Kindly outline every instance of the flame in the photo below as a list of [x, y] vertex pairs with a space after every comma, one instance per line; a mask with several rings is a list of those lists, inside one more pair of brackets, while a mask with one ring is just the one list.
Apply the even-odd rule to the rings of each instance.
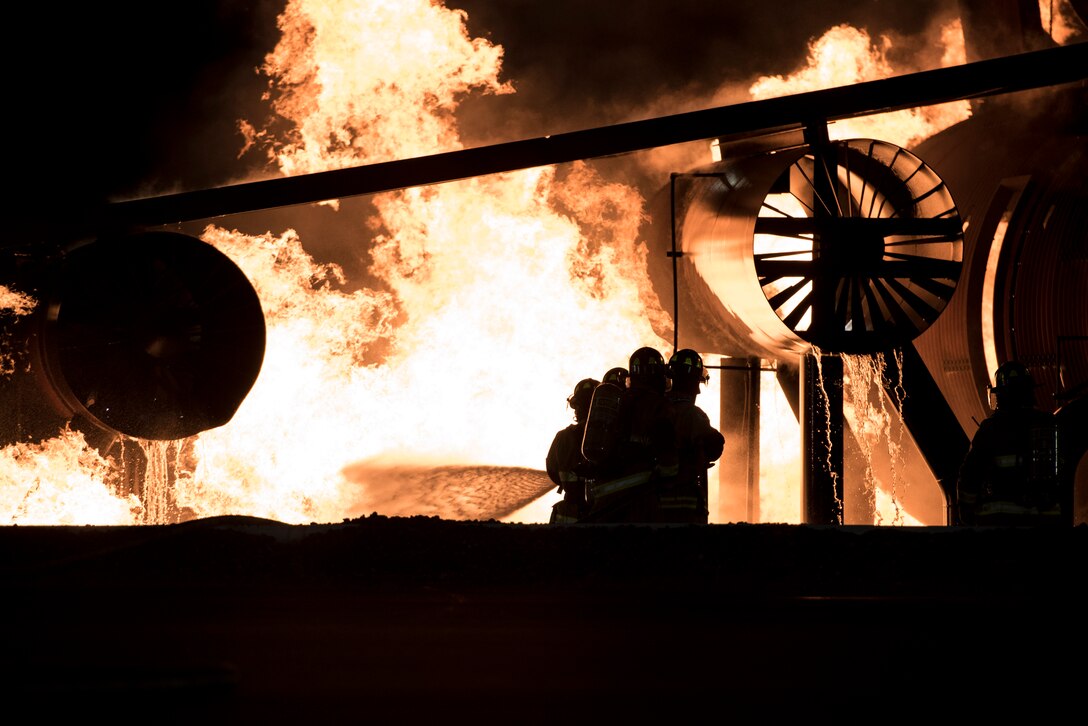
[[1079, 41], [1088, 30], [1068, 0], [1039, 0], [1040, 17], [1042, 26], [1055, 42], [1061, 45]]
[[29, 314], [36, 307], [37, 303], [32, 297], [3, 285], [0, 285], [0, 315], [5, 313], [17, 316], [23, 316]]
[[[632, 236], [640, 202], [625, 187], [600, 185], [589, 168], [579, 165], [566, 181], [556, 181], [554, 168], [395, 194], [382, 201], [390, 234], [375, 241], [374, 266], [394, 292], [360, 291], [349, 293], [336, 289], [327, 267], [314, 266], [294, 233], [249, 237], [211, 227], [204, 238], [232, 257], [253, 282], [265, 308], [268, 336], [265, 365], [254, 389], [229, 425], [200, 435], [201, 485], [187, 503], [205, 509], [216, 499], [224, 511], [250, 511], [283, 520], [340, 518], [357, 496], [344, 476], [345, 467], [360, 461], [483, 463], [541, 468], [541, 443], [568, 422], [565, 401], [572, 381], [599, 376], [645, 340], [659, 343], [644, 315], [645, 292], [620, 271], [645, 267]], [[550, 210], [547, 199], [566, 195], [582, 200], [581, 215], [616, 216], [608, 225], [628, 251], [601, 246], [591, 251], [576, 221]], [[392, 350], [380, 365], [358, 365], [371, 344], [389, 340]]]
[[114, 474], [112, 466], [87, 445], [81, 434], [67, 430], [59, 435], [40, 444], [17, 443], [0, 449], [0, 481], [20, 486], [0, 486], [0, 511], [5, 513], [5, 523], [25, 525], [139, 524], [142, 505], [134, 495], [119, 497], [110, 482]]
[[[573, 382], [625, 363], [630, 352], [641, 345], [664, 345], [652, 326], [667, 320], [638, 271], [645, 269], [646, 248], [638, 239], [643, 200], [632, 187], [604, 183], [589, 166], [579, 163], [564, 171], [549, 167], [379, 195], [373, 199], [378, 217], [358, 221], [360, 248], [369, 251], [372, 271], [384, 288], [345, 292], [339, 268], [314, 263], [293, 230], [253, 237], [210, 226], [203, 237], [234, 260], [254, 284], [266, 313], [268, 336], [265, 365], [254, 389], [229, 425], [199, 436], [197, 473], [178, 487], [179, 502], [204, 514], [244, 511], [285, 521], [332, 521], [354, 512], [371, 482], [357, 475], [359, 463], [463, 462], [540, 468], [549, 438], [570, 420], [565, 401]], [[263, 69], [283, 91], [273, 107], [294, 128], [285, 144], [255, 133], [252, 140], [268, 139], [280, 169], [287, 175], [461, 148], [451, 112], [470, 89], [499, 94], [511, 89], [497, 80], [502, 49], [464, 35], [464, 14], [422, 1], [364, 11], [357, 2], [350, 13], [336, 4], [291, 2], [279, 22], [285, 35]], [[377, 346], [385, 352], [380, 364], [362, 364]]]
[[[230, 423], [186, 442], [192, 465], [169, 474], [178, 507], [200, 517], [239, 512], [289, 522], [334, 521], [360, 512], [377, 481], [359, 473], [368, 464], [478, 462], [540, 469], [553, 432], [570, 422], [566, 398], [574, 382], [626, 363], [630, 352], [644, 345], [665, 346], [658, 332], [670, 326], [645, 276], [646, 245], [638, 238], [644, 200], [631, 186], [606, 183], [586, 164], [541, 168], [374, 196], [375, 217], [344, 219], [357, 227], [360, 252], [369, 255], [377, 287], [350, 290], [339, 266], [314, 262], [294, 229], [249, 235], [210, 225], [202, 237], [232, 258], [254, 284], [267, 318], [266, 358], [258, 381]], [[264, 64], [274, 116], [265, 123], [240, 122], [249, 145], [262, 147], [284, 175], [460, 149], [453, 111], [469, 92], [506, 93], [513, 89], [498, 80], [502, 48], [466, 35], [464, 13], [421, 0], [391, 3], [291, 1], [278, 20], [283, 36]], [[164, 455], [142, 441], [150, 462], [164, 462]], [[452, 508], [423, 512], [451, 517]]]
[[[19, 318], [30, 314], [37, 306], [37, 301], [28, 295], [0, 284], [0, 323], [4, 322], [6, 318]], [[15, 372], [16, 364], [16, 359], [9, 347], [9, 340], [7, 335], [0, 335], [0, 376], [7, 376]]]
[[[213, 224], [202, 236], [236, 262], [257, 289], [267, 320], [266, 361], [251, 393], [228, 424], [168, 448], [140, 442], [152, 467], [172, 489], [173, 506], [196, 517], [243, 513], [287, 522], [330, 521], [365, 513], [383, 484], [383, 465], [463, 462], [541, 469], [548, 442], [571, 418], [565, 401], [574, 382], [626, 363], [631, 351], [648, 344], [667, 354], [672, 325], [645, 276], [647, 246], [639, 237], [645, 202], [635, 188], [606, 181], [588, 164], [574, 163], [375, 195], [368, 217], [344, 208], [336, 213], [357, 229], [358, 254], [369, 259], [373, 286], [354, 288], [337, 265], [314, 261], [296, 230], [280, 229], [253, 236]], [[499, 79], [504, 48], [467, 34], [466, 13], [425, 0], [290, 0], [279, 19], [282, 38], [263, 66], [272, 117], [238, 121], [248, 148], [261, 149], [279, 174], [293, 175], [460, 149], [456, 109], [469, 94], [512, 94], [514, 86]], [[64, 432], [41, 445], [17, 444], [0, 449], [3, 478], [2, 510], [10, 523], [128, 524], [159, 520], [164, 500], [117, 493], [115, 464], [104, 460], [76, 433]], [[805, 90], [815, 84], [840, 85], [893, 72], [863, 31], [836, 27], [813, 46], [812, 65], [792, 79], [770, 78], [751, 87], [753, 96]], [[790, 475], [773, 487], [770, 472], [789, 472], [796, 465], [763, 454], [765, 521], [798, 521], [799, 505], [771, 501], [779, 491], [797, 492]], [[780, 400], [763, 408], [790, 420], [784, 431], [763, 427], [771, 437], [796, 437], [796, 425]], [[450, 502], [419, 513], [456, 518], [458, 509]], [[904, 116], [935, 128], [930, 112], [900, 112]], [[705, 410], [716, 420], [717, 394], [708, 389]], [[767, 444], [763, 452], [800, 448]]]
[[[881, 79], [918, 69], [896, 67], [889, 59], [894, 41], [885, 36], [875, 43], [866, 30], [843, 25], [831, 28], [810, 44], [807, 66], [787, 76], [762, 76], [749, 87], [749, 94], [755, 100]], [[796, 422], [777, 387], [762, 391], [760, 502], [762, 521], [798, 522], [801, 518], [800, 447]], [[830, 139], [875, 138], [909, 148], [945, 128], [970, 117], [970, 102], [962, 101], [841, 121], [828, 126]], [[859, 392], [843, 411], [866, 450], [881, 444], [889, 447], [894, 461], [900, 443], [872, 431], [877, 421], [886, 435], [888, 411], [875, 409]], [[902, 509], [895, 488], [902, 483], [894, 470], [892, 482], [877, 482], [870, 468], [865, 486], [873, 497], [877, 524], [915, 524], [919, 522]], [[958, 18], [941, 26], [938, 32], [942, 49], [941, 66], [950, 66], [967, 62], [961, 23]], [[756, 252], [799, 250], [794, 240], [758, 234], [754, 240]], [[772, 206], [785, 213], [802, 216], [804, 212], [790, 195], [773, 195]], [[780, 282], [783, 288], [797, 280], [789, 278]], [[862, 380], [859, 370], [855, 370], [855, 379]], [[775, 215], [765, 208], [760, 214]], [[799, 443], [783, 446], [785, 440]], [[796, 297], [785, 305], [795, 304]], [[805, 319], [799, 327], [808, 326]]]
[[[874, 514], [873, 524], [889, 524], [918, 523], [902, 506], [901, 496], [906, 483], [903, 475], [905, 467], [902, 453], [904, 429], [893, 425], [893, 418], [898, 420], [898, 414], [885, 399], [883, 380], [886, 376], [886, 364], [883, 352], [875, 355], [843, 355], [844, 375], [844, 418], [863, 454], [865, 474], [864, 479], [856, 489], [867, 499]], [[878, 447], [887, 448], [891, 462], [890, 474], [882, 478], [874, 468], [874, 451]], [[898, 370], [902, 371], [902, 362], [898, 361]]]
[[394, 4], [377, 0], [290, 0], [277, 22], [284, 35], [261, 69], [270, 80], [275, 116], [291, 124], [286, 140], [273, 137], [268, 129], [256, 133], [248, 122], [252, 143], [264, 142], [283, 174], [292, 175], [448, 151], [461, 147], [452, 115], [462, 98], [471, 91], [512, 93], [512, 85], [498, 81], [503, 49], [483, 39], [470, 38], [465, 27], [467, 12], [443, 7], [428, 0], [400, 0]]
[[761, 414], [760, 437], [760, 495], [759, 500], [760, 522], [797, 523], [802, 522], [801, 499], [801, 432], [800, 427], [782, 389], [773, 373], [763, 373], [760, 377]]
[[[762, 76], [749, 87], [749, 94], [755, 100], [859, 83], [886, 78], [917, 69], [895, 67], [888, 57], [894, 42], [885, 35], [875, 42], [866, 30], [843, 25], [831, 28], [810, 44], [807, 66], [789, 76]], [[829, 125], [828, 133], [832, 140], [859, 138], [875, 138], [909, 148], [937, 132], [969, 117], [970, 105], [967, 100], [839, 121]], [[940, 43], [943, 50], [941, 66], [959, 65], [967, 62], [961, 22], [957, 19], [939, 28]]]

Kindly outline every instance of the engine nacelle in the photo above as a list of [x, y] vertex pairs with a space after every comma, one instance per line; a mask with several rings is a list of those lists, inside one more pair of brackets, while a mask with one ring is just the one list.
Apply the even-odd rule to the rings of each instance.
[[[862, 353], [886, 350], [913, 340], [937, 318], [954, 292], [961, 270], [963, 225], [950, 193], [935, 172], [910, 152], [884, 141], [859, 139], [816, 146], [808, 145], [721, 162], [677, 178], [673, 204], [678, 252], [677, 285], [688, 307], [679, 317], [680, 336], [701, 350], [787, 359], [815, 347], [830, 353]], [[693, 324], [695, 341], [686, 337], [686, 324]]]
[[247, 278], [230, 259], [210, 245], [192, 237], [174, 232], [148, 232], [95, 240], [67, 249], [49, 270], [35, 344], [30, 351], [33, 377], [63, 417], [78, 416], [103, 429], [142, 439], [172, 440], [184, 438], [229, 422], [248, 393], [262, 367], [265, 345], [265, 325], [259, 298]]

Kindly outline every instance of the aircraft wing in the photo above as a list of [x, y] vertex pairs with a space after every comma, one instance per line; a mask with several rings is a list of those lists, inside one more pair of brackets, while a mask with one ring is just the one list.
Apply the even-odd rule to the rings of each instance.
[[516, 141], [304, 175], [272, 179], [114, 203], [106, 211], [106, 221], [116, 224], [161, 225], [388, 191], [534, 167], [621, 154], [704, 139], [760, 135], [800, 129], [811, 124], [1072, 83], [1088, 78], [1088, 43], [1079, 43], [840, 87]]

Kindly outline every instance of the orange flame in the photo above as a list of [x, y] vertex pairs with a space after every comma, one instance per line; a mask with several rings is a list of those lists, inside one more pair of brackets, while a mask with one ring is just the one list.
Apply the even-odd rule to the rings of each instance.
[[1040, 17], [1042, 26], [1055, 42], [1062, 45], [1082, 39], [1088, 32], [1085, 26], [1068, 0], [1039, 0]]
[[[807, 67], [787, 77], [769, 76], [758, 79], [748, 90], [754, 100], [847, 85], [890, 77], [913, 69], [898, 69], [887, 58], [892, 45], [891, 38], [883, 37], [875, 43], [866, 30], [842, 25], [831, 28], [810, 45]], [[857, 138], [876, 138], [908, 148], [941, 130], [970, 116], [970, 106], [968, 100], [948, 103], [839, 121], [829, 126], [829, 137], [833, 140]], [[966, 60], [961, 22], [957, 19], [940, 28], [940, 43], [944, 49], [941, 66], [964, 64]]]
[[[200, 465], [189, 490], [179, 487], [179, 501], [200, 511], [244, 511], [287, 521], [339, 519], [366, 499], [366, 481], [349, 475], [358, 462], [463, 462], [541, 468], [548, 440], [570, 418], [564, 402], [572, 383], [622, 363], [641, 344], [661, 345], [646, 312], [659, 324], [666, 320], [641, 273], [646, 251], [637, 238], [644, 200], [630, 187], [604, 184], [588, 166], [576, 163], [565, 176], [548, 167], [375, 196], [378, 219], [359, 221], [359, 243], [388, 290], [341, 291], [337, 269], [312, 263], [294, 232], [248, 237], [210, 226], [204, 237], [235, 260], [252, 280], [266, 310], [268, 341], [265, 366], [253, 391], [229, 425], [200, 436]], [[497, 80], [502, 49], [464, 35], [464, 14], [421, 1], [366, 13], [292, 1], [280, 22], [285, 35], [264, 69], [284, 90], [274, 108], [295, 127], [288, 143], [269, 143], [284, 173], [299, 173], [460, 148], [452, 114], [460, 97], [473, 88], [499, 93], [510, 90]], [[381, 364], [361, 365], [369, 345], [388, 345]]]
[[[37, 307], [37, 301], [28, 295], [0, 284], [0, 324], [6, 315], [16, 318], [30, 314]], [[16, 363], [14, 357], [7, 347], [6, 338], [0, 335], [0, 376], [11, 375], [15, 370]]]
[[[359, 251], [370, 258], [377, 288], [350, 289], [339, 266], [314, 262], [294, 229], [248, 235], [210, 225], [203, 237], [232, 258], [252, 281], [264, 308], [268, 327], [266, 357], [258, 382], [231, 422], [185, 443], [189, 463], [171, 474], [177, 506], [197, 516], [248, 514], [288, 522], [333, 521], [367, 512], [382, 484], [380, 464], [464, 462], [540, 469], [550, 436], [570, 421], [565, 401], [575, 381], [626, 363], [630, 351], [647, 344], [666, 352], [671, 324], [644, 274], [647, 247], [639, 237], [644, 201], [632, 186], [604, 182], [590, 166], [581, 163], [479, 178], [374, 196], [374, 219], [344, 219], [358, 228]], [[359, 0], [290, 0], [279, 21], [283, 36], [263, 67], [275, 116], [264, 124], [240, 120], [248, 145], [263, 149], [281, 174], [291, 175], [460, 149], [454, 114], [469, 93], [511, 93], [511, 85], [499, 80], [503, 48], [467, 34], [465, 13], [422, 0], [393, 3]], [[74, 433], [66, 432], [40, 446], [14, 445], [0, 450], [5, 487], [0, 508], [12, 523], [137, 523], [148, 506], [112, 490], [109, 466]], [[804, 84], [842, 85], [870, 74], [891, 74], [863, 32], [841, 27], [824, 36], [870, 54], [870, 61], [839, 63], [836, 77], [823, 70], [802, 71], [796, 79], [767, 79], [753, 87], [753, 95], [804, 90]], [[760, 506], [774, 519], [795, 522], [792, 504]], [[456, 503], [438, 503], [419, 513], [457, 518]], [[812, 53], [816, 68], [827, 59], [844, 57], [821, 46]], [[704, 397], [711, 420], [717, 419], [716, 393], [710, 388]], [[792, 464], [764, 458], [765, 466], [787, 472]]]
[[7, 485], [0, 487], [0, 511], [4, 512], [6, 523], [29, 525], [135, 524], [140, 522], [141, 503], [135, 496], [119, 497], [108, 483], [112, 475], [111, 466], [87, 445], [81, 434], [65, 431], [58, 436], [38, 444], [17, 443], [0, 449], [0, 480]]

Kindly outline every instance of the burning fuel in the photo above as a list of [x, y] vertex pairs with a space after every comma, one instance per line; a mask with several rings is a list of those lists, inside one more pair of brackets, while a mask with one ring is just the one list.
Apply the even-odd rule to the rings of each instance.
[[[562, 168], [547, 167], [377, 195], [363, 217], [346, 206], [338, 213], [355, 231], [357, 255], [369, 261], [370, 287], [350, 286], [339, 265], [315, 261], [293, 228], [243, 235], [226, 222], [205, 228], [202, 237], [232, 259], [252, 282], [266, 316], [267, 342], [264, 366], [252, 391], [229, 423], [172, 446], [138, 442], [147, 460], [145, 481], [135, 488], [118, 487], [117, 461], [106, 461], [76, 433], [66, 431], [40, 445], [16, 444], [0, 449], [0, 521], [23, 524], [135, 523], [243, 513], [291, 523], [335, 521], [362, 514], [376, 484], [358, 472], [399, 466], [482, 465], [539, 470], [551, 434], [567, 423], [566, 396], [572, 381], [603, 374], [643, 344], [669, 351], [673, 326], [644, 271], [650, 250], [642, 236], [645, 199], [637, 188], [606, 179], [587, 162]], [[291, 0], [279, 20], [283, 36], [261, 70], [268, 80], [274, 117], [241, 121], [249, 146], [263, 150], [278, 173], [292, 175], [461, 149], [455, 111], [472, 94], [509, 94], [515, 88], [501, 79], [503, 47], [467, 33], [464, 13], [423, 0], [383, 3]], [[788, 78], [767, 77], [750, 86], [753, 99], [892, 75], [884, 39], [875, 43], [860, 29], [837, 27], [813, 44], [809, 67]], [[965, 105], [931, 112], [902, 112], [871, 129], [836, 125], [832, 133], [873, 136], [908, 145], [965, 116]], [[767, 516], [790, 522], [796, 507], [770, 501], [781, 490], [797, 491], [789, 463], [766, 460]], [[33, 304], [3, 288], [4, 314]], [[425, 513], [456, 518], [461, 510], [451, 501]], [[949, 44], [962, 55], [962, 39], [949, 27]], [[790, 416], [778, 403], [763, 406], [768, 415]], [[789, 421], [781, 436], [793, 438], [795, 425]], [[897, 510], [885, 518], [903, 521]]]

